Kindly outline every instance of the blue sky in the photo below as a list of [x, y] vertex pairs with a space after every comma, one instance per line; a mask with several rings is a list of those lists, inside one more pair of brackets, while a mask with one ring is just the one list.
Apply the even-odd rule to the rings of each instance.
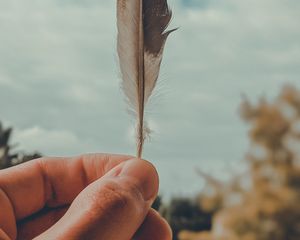
[[[160, 172], [162, 192], [167, 194], [193, 192], [201, 188], [203, 183], [194, 173], [194, 168], [198, 167], [218, 177], [223, 177], [231, 174], [231, 169], [238, 169], [248, 146], [247, 137], [247, 127], [239, 119], [238, 108], [243, 93], [254, 99], [262, 95], [273, 97], [286, 82], [300, 87], [300, 33], [299, 29], [300, 15], [300, 2], [293, 0], [222, 0], [170, 0], [174, 15], [172, 26], [181, 28], [171, 36], [167, 44], [156, 98], [148, 108], [148, 117], [150, 125], [154, 131], [151, 140], [145, 147], [145, 157], [156, 164]], [[119, 84], [120, 81], [116, 57], [115, 1], [79, 0], [46, 0], [42, 1], [0, 0], [0, 118], [6, 125], [15, 126], [14, 142], [20, 142], [20, 148], [28, 151], [38, 150], [47, 155], [73, 155], [88, 152], [112, 152], [134, 154], [133, 121], [128, 117]]]

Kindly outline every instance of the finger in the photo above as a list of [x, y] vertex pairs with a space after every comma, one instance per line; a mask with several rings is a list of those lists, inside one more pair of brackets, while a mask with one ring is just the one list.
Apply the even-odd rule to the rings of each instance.
[[[65, 214], [68, 209], [68, 206], [57, 209], [51, 209], [45, 210], [23, 221], [18, 224], [18, 239], [27, 240], [33, 239], [34, 237], [39, 235], [48, 229], [58, 221]], [[172, 232], [170, 227], [166, 220], [161, 217], [154, 209], [150, 209], [149, 213], [141, 226], [135, 235], [134, 240], [172, 240]]]
[[157, 194], [158, 188], [158, 176], [154, 167], [148, 162], [141, 160], [129, 160], [115, 168], [102, 178], [94, 182], [81, 192], [71, 205], [66, 214], [51, 228], [35, 239], [54, 239], [61, 240], [65, 239], [80, 240], [84, 239], [95, 240], [105, 240], [109, 239], [118, 240], [131, 239], [144, 220]]
[[171, 229], [169, 225], [154, 209], [150, 209], [150, 210], [145, 220], [135, 235], [134, 240], [154, 240], [152, 239], [159, 240], [171, 240], [172, 238], [172, 233]]
[[17, 240], [30, 240], [44, 232], [57, 222], [66, 212], [68, 210], [69, 206], [64, 206], [66, 207], [62, 207], [55, 209], [44, 209], [40, 212], [23, 220], [18, 223], [18, 231]]
[[[44, 158], [32, 161], [9, 169], [0, 171], [0, 187], [5, 195], [6, 200], [2, 201], [10, 202], [5, 205], [11, 205], [8, 211], [14, 213], [17, 220], [29, 216], [47, 206], [54, 207], [65, 205], [69, 203], [89, 184], [102, 176], [111, 169], [122, 162], [132, 158], [127, 156], [100, 154], [93, 154], [71, 158]], [[0, 219], [0, 227], [3, 225]]]
[[3, 240], [10, 240], [10, 239], [4, 231], [0, 228], [0, 239]]
[[[13, 239], [15, 238], [16, 234], [16, 227], [14, 213], [12, 209], [12, 206], [9, 199], [8, 200], [7, 196], [1, 188], [0, 189], [0, 209], [1, 207], [0, 214], [0, 229], [1, 229], [9, 236]], [[4, 236], [3, 239], [5, 239]]]

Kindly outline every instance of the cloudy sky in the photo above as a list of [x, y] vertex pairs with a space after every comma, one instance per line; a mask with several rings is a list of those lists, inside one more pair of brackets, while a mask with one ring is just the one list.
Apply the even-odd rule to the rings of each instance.
[[[274, 97], [285, 83], [291, 83], [300, 87], [300, 0], [168, 0], [174, 11], [173, 26], [181, 28], [168, 40], [158, 90], [158, 95], [149, 107], [148, 114], [149, 123], [154, 130], [151, 141], [146, 145], [145, 157], [156, 164], [160, 172], [162, 192], [167, 195], [189, 193], [201, 188], [202, 182], [193, 170], [196, 166], [218, 177], [222, 177], [233, 169], [240, 165], [247, 147], [247, 126], [240, 121], [237, 110], [243, 93], [254, 99], [264, 94], [269, 97]], [[15, 127], [13, 142], [20, 143], [20, 149], [28, 151], [37, 150], [46, 155], [72, 155], [89, 152], [135, 153], [132, 132], [132, 120], [128, 117], [119, 84], [120, 80], [116, 57], [115, 1], [83, 0], [0, 0], [0, 118], [6, 125]]]

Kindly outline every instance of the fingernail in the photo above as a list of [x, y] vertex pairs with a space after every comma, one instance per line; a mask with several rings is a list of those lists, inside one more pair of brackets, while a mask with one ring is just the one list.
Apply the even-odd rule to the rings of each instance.
[[145, 201], [155, 200], [153, 199], [157, 196], [159, 180], [157, 172], [153, 165], [148, 162], [144, 160], [137, 159], [133, 159], [125, 162], [121, 169], [121, 170], [118, 174], [118, 176], [123, 177], [127, 177], [131, 178], [138, 187], [138, 188], [142, 194]]

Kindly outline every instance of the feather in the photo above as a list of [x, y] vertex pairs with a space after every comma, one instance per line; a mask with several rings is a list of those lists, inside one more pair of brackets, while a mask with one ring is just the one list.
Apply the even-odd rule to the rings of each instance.
[[117, 48], [122, 80], [122, 87], [130, 108], [136, 119], [137, 123], [136, 137], [137, 139], [137, 157], [141, 158], [145, 139], [150, 130], [147, 126], [145, 119], [144, 120], [145, 107], [151, 96], [156, 85], [159, 73], [165, 43], [169, 34], [177, 29], [166, 31], [172, 17], [172, 13], [167, 4], [167, 0], [117, 0], [117, 23], [118, 33]]

